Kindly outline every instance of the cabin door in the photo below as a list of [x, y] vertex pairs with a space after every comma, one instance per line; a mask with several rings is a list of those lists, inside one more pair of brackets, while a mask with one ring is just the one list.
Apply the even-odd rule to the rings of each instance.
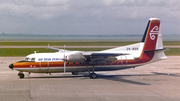
[[121, 56], [121, 67], [127, 67], [127, 56], [125, 55], [123, 56]]

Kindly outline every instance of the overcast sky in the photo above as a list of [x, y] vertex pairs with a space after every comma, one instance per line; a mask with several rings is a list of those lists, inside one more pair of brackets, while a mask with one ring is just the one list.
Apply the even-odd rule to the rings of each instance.
[[90, 35], [107, 35], [114, 34], [112, 35], [133, 34], [143, 34], [148, 21], [150, 17], [156, 17], [160, 18], [161, 22], [161, 27], [162, 33], [167, 35], [176, 34], [180, 35], [180, 0], [0, 0], [0, 33], [13, 34], [21, 33], [26, 34], [63, 34], [67, 35], [71, 34]]

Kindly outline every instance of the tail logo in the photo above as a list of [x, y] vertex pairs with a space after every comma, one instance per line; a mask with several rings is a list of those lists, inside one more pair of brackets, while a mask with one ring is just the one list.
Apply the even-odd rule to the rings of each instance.
[[159, 32], [159, 27], [158, 26], [154, 26], [154, 27], [150, 32], [150, 36], [151, 40], [154, 40], [155, 38], [155, 34], [158, 34]]

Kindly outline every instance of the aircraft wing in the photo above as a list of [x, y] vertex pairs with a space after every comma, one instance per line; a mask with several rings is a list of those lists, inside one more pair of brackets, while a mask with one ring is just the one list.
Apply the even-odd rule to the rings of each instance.
[[86, 61], [87, 63], [88, 61], [88, 64], [92, 65], [93, 64], [94, 65], [103, 63], [116, 61], [118, 59], [115, 57], [122, 55], [129, 55], [126, 53], [109, 53], [95, 52], [89, 53], [91, 52], [86, 52], [81, 54], [85, 57]]
[[88, 57], [104, 57], [104, 58], [112, 56], [113, 57], [119, 56], [122, 55], [129, 55], [126, 53], [106, 53], [96, 52], [98, 53], [94, 52], [96, 53], [92, 52], [94, 53], [83, 53], [82, 52], [83, 56]]
[[70, 50], [67, 50], [61, 49], [50, 47], [48, 46], [49, 49], [54, 50], [60, 52], [66, 52]]

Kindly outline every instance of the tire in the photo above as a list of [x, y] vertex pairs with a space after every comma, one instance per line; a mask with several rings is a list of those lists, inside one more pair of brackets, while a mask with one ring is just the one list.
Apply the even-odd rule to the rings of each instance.
[[92, 79], [96, 79], [97, 78], [97, 74], [95, 73], [90, 73], [89, 77]]
[[74, 71], [76, 72], [72, 72], [72, 75], [78, 75], [78, 72]]
[[22, 78], [20, 79], [24, 78], [24, 74], [23, 73], [19, 73], [21, 74], [18, 74], [19, 78]]

